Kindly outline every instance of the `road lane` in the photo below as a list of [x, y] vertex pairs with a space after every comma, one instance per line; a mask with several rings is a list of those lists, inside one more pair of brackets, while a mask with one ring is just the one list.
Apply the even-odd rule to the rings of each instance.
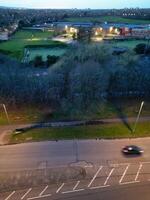
[[[76, 160], [80, 161], [84, 161], [88, 163], [99, 164], [105, 165], [109, 164], [125, 162], [145, 162], [150, 160], [150, 138], [141, 138], [139, 139], [133, 139], [111, 140], [76, 140], [77, 144], [78, 145], [74, 145], [75, 141], [71, 140], [65, 141], [57, 141], [59, 142], [53, 141], [43, 142], [27, 143], [16, 145], [0, 146], [0, 171], [7, 170], [29, 169], [34, 168], [39, 168], [41, 163], [46, 163], [50, 167], [58, 166], [62, 166], [76, 162]], [[129, 144], [137, 145], [143, 148], [145, 152], [142, 156], [126, 157], [122, 155], [121, 151], [122, 147]], [[75, 153], [78, 151], [78, 154]]]

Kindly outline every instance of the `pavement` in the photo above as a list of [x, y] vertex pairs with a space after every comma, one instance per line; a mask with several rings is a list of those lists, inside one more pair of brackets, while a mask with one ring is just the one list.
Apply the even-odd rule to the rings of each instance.
[[74, 181], [57, 183], [58, 184], [50, 184], [52, 185], [47, 184], [35, 187], [30, 187], [19, 190], [13, 190], [6, 192], [0, 192], [0, 200], [32, 200], [37, 199], [41, 200], [60, 199], [69, 199], [74, 200], [78, 199], [85, 200], [104, 200], [108, 199], [115, 200], [128, 200], [133, 198], [133, 197], [139, 200], [149, 200], [150, 193], [149, 189], [150, 185], [150, 162], [141, 162], [136, 164], [126, 163], [120, 163], [116, 165], [112, 165], [106, 166], [100, 165], [88, 167], [87, 171], [88, 175], [88, 178]]

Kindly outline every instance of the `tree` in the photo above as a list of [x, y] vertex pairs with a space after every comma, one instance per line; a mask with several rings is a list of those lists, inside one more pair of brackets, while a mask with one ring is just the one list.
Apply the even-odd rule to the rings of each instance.
[[34, 66], [37, 67], [45, 65], [44, 64], [42, 57], [43, 56], [39, 56], [37, 55], [34, 59]]
[[58, 61], [59, 57], [60, 56], [51, 55], [53, 56], [49, 55], [47, 57], [46, 66], [48, 67], [54, 64]]

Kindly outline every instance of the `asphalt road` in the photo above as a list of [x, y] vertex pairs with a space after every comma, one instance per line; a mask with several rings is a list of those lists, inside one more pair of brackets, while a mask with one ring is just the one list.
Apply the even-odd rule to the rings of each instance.
[[[54, 199], [58, 199], [75, 200], [113, 200], [134, 200], [132, 199], [141, 200], [149, 200], [150, 198], [150, 183], [146, 183], [142, 184], [138, 184], [119, 187], [108, 188], [104, 188], [100, 190], [94, 191], [90, 191], [85, 193], [81, 193], [74, 195], [70, 195], [60, 198], [52, 198]], [[51, 198], [45, 198], [45, 200], [49, 200]], [[42, 200], [42, 198], [40, 199]]]
[[[74, 162], [83, 161], [87, 163], [105, 165], [110, 164], [114, 164], [124, 162], [137, 163], [141, 161], [150, 161], [150, 138], [141, 138], [137, 139], [133, 139], [111, 140], [76, 140], [60, 141], [56, 142], [56, 141], [43, 142], [27, 143], [16, 145], [0, 146], [0, 171], [7, 170], [12, 170], [37, 168], [40, 167], [41, 163], [46, 163], [48, 167], [59, 166], [63, 166]], [[145, 152], [144, 152], [143, 156], [137, 157], [126, 157], [121, 154], [121, 148], [129, 144], [134, 144], [139, 146], [143, 148]]]

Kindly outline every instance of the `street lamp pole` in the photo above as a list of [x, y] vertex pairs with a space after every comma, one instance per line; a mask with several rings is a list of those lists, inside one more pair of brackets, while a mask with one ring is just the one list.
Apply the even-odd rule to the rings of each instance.
[[8, 122], [8, 124], [10, 124], [10, 120], [8, 114], [5, 104], [1, 104], [0, 105], [2, 105], [3, 108]]
[[134, 127], [132, 132], [134, 133], [136, 129], [137, 124], [139, 120], [140, 116], [144, 103], [144, 101], [142, 101], [141, 104], [137, 117], [135, 123]]

